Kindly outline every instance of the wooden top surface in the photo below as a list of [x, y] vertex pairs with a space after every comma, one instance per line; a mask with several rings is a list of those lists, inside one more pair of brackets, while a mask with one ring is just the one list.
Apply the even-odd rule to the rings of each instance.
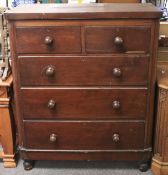
[[21, 5], [8, 11], [6, 14], [7, 19], [11, 20], [30, 19], [98, 19], [129, 18], [159, 18], [161, 17], [161, 13], [158, 8], [149, 3], [148, 4], [140, 3], [98, 3], [94, 4], [61, 4], [31, 4]]

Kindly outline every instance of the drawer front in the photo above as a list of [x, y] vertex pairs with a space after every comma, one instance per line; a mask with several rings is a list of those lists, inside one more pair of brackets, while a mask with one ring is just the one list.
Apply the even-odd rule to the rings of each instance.
[[[25, 86], [52, 85], [111, 85], [146, 85], [148, 80], [148, 69], [149, 57], [140, 57], [136, 56], [128, 57], [102, 57], [96, 56], [98, 57], [49, 57], [19, 58], [20, 76], [21, 81], [21, 85]], [[50, 75], [48, 71], [53, 71]]]
[[72, 26], [56, 26], [54, 27], [36, 27], [26, 28], [22, 27], [16, 28], [16, 31], [17, 45], [16, 49], [18, 53], [41, 53], [39, 54], [46, 53], [80, 53], [81, 51], [81, 40], [80, 27]]
[[109, 122], [111, 121], [103, 122], [84, 122], [28, 122], [24, 123], [25, 129], [25, 134], [26, 148], [33, 149], [38, 149], [61, 150], [109, 150], [138, 149], [143, 149], [144, 139], [144, 123], [132, 122]]
[[142, 52], [146, 53], [149, 52], [150, 46], [150, 27], [140, 26], [134, 27], [136, 26], [130, 26], [122, 27], [118, 26], [114, 27], [108, 26], [89, 26], [85, 28], [86, 42], [86, 52], [89, 53], [109, 53], [138, 52]]
[[86, 88], [81, 89], [77, 88], [68, 89], [68, 88], [61, 89], [60, 87], [56, 89], [22, 89], [21, 94], [22, 94], [21, 101], [21, 109], [23, 110], [23, 114], [25, 119], [40, 119], [44, 118], [59, 119], [107, 119], [114, 118], [118, 119], [131, 118], [140, 119], [144, 118], [146, 112], [146, 105], [147, 89], [127, 89], [99, 88], [94, 88], [90, 89]]

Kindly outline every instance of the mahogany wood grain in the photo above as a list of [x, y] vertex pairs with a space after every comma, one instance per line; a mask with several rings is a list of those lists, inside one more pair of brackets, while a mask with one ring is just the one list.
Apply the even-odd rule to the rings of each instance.
[[[47, 5], [21, 6], [16, 8], [6, 14], [9, 21], [11, 50], [14, 79], [14, 86], [16, 101], [16, 106], [19, 134], [19, 149], [23, 159], [32, 159], [39, 160], [43, 159], [56, 160], [136, 160], [146, 161], [151, 158], [151, 153], [153, 110], [153, 101], [154, 97], [156, 54], [157, 47], [158, 19], [161, 15], [161, 12], [150, 4], [108, 4], [82, 5], [78, 6], [74, 5], [56, 5], [49, 6]], [[60, 128], [61, 134], [73, 134], [72, 138], [79, 140], [76, 147], [74, 142], [67, 136], [63, 145], [66, 150], [66, 143], [75, 148], [92, 148], [91, 152], [76, 150], [63, 152], [46, 145], [47, 150], [42, 150], [39, 148], [48, 143], [43, 140], [43, 135], [50, 138], [50, 131], [56, 131], [56, 128]], [[106, 131], [116, 131], [118, 130], [123, 134], [121, 148], [123, 149], [114, 149], [109, 152], [109, 143], [106, 139]], [[55, 67], [55, 73], [52, 80], [44, 79], [42, 69], [52, 65]], [[116, 80], [110, 72], [113, 66], [121, 66], [123, 73], [121, 80]], [[114, 39], [116, 43], [123, 41], [124, 47], [124, 53], [114, 49], [113, 38], [113, 34], [121, 34], [120, 38]], [[85, 146], [81, 136], [79, 139], [80, 130], [82, 123], [88, 123], [83, 127], [92, 132], [81, 132], [83, 137], [89, 140]], [[114, 111], [112, 103], [119, 96], [121, 103], [115, 103], [115, 108], [121, 104], [120, 109]], [[43, 46], [42, 41], [48, 45], [53, 44], [54, 49], [47, 49]], [[49, 100], [55, 100], [56, 104], [53, 112], [48, 107], [53, 105], [53, 101]], [[102, 136], [105, 142], [100, 143], [100, 136]], [[49, 75], [53, 72], [50, 68], [47, 74]], [[55, 135], [51, 135], [51, 140], [55, 140]], [[136, 131], [135, 133], [136, 137], [132, 136], [132, 131]], [[47, 39], [45, 34], [51, 34]], [[67, 35], [68, 40], [63, 38]], [[73, 125], [72, 132], [69, 131]], [[62, 29], [57, 33], [58, 28]], [[130, 147], [130, 151], [125, 149]], [[35, 149], [29, 149], [34, 146]], [[99, 148], [104, 149], [103, 152]], [[93, 128], [93, 123], [96, 123]], [[137, 62], [135, 62], [135, 55]]]
[[[26, 132], [25, 139], [25, 148], [32, 149], [56, 150], [108, 150], [139, 149], [143, 149], [144, 127], [144, 123], [138, 122], [116, 122], [104, 121], [98, 122], [100, 121], [90, 122], [83, 121], [75, 122], [72, 121], [68, 122], [58, 122], [24, 122]], [[119, 133], [119, 140], [116, 144], [113, 140], [113, 134]], [[56, 134], [57, 139], [54, 143], [50, 141], [50, 134]]]
[[[80, 88], [60, 88], [58, 89], [23, 89], [21, 92], [22, 96], [21, 105], [22, 110], [24, 119], [58, 119], [110, 119], [108, 118], [122, 119], [126, 118], [133, 119], [144, 119], [146, 114], [147, 89], [133, 89], [97, 88], [88, 88], [84, 89]], [[56, 103], [54, 109], [48, 109], [48, 102], [53, 99]], [[118, 109], [113, 108], [113, 101], [119, 101], [121, 107]]]
[[[16, 28], [17, 45], [16, 49], [18, 53], [42, 53], [40, 54], [47, 53], [80, 53], [81, 51], [81, 45], [80, 30], [80, 26], [69, 26], [67, 27], [65, 26], [51, 27], [47, 26], [49, 27], [36, 27], [26, 28], [20, 27]], [[52, 42], [47, 44], [45, 41], [46, 37], [51, 37], [52, 41], [50, 41]]]
[[155, 29], [156, 30], [151, 30], [151, 43], [154, 43], [151, 46], [151, 51], [152, 49], [151, 56], [154, 59], [152, 59], [150, 68], [149, 69], [149, 75], [150, 79], [148, 87], [149, 89], [148, 99], [147, 104], [149, 104], [148, 108], [147, 109], [147, 114], [151, 114], [149, 115], [147, 115], [146, 122], [145, 134], [146, 132], [145, 140], [145, 144], [147, 149], [150, 146], [148, 145], [152, 145], [153, 136], [154, 118], [154, 112], [155, 108], [154, 106], [155, 100], [155, 96], [156, 78], [156, 74], [157, 54], [159, 29], [159, 21], [160, 20], [156, 19], [153, 24], [153, 29]]
[[[21, 84], [23, 86], [57, 86], [66, 85], [70, 86], [85, 85], [97, 85], [95, 86], [102, 85], [108, 86], [117, 85], [147, 85], [148, 79], [147, 80], [148, 74], [148, 67], [150, 59], [149, 57], [133, 55], [126, 56], [95, 56], [83, 57], [75, 56], [67, 57], [63, 56], [45, 57], [19, 57], [19, 64]], [[47, 68], [52, 66], [55, 70], [54, 75], [52, 76], [48, 76], [45, 74]], [[113, 72], [115, 68], [120, 69], [122, 75], [116, 76]]]
[[97, 27], [95, 26], [107, 27], [107, 26], [125, 27], [134, 26], [135, 28], [138, 27], [143, 27], [147, 28], [152, 26], [153, 24], [153, 20], [143, 19], [139, 20], [133, 19], [130, 18], [126, 20], [121, 18], [121, 19], [119, 18], [114, 20], [108, 19], [102, 19], [104, 18], [97, 20], [91, 19], [87, 19], [79, 20], [81, 19], [71, 20], [65, 20], [67, 19], [59, 20], [58, 19], [52, 20], [45, 20], [45, 24], [43, 20], [18, 20], [14, 21], [13, 20], [15, 29], [18, 28], [27, 28], [51, 27], [55, 27], [53, 26], [60, 27], [64, 27], [62, 26], [69, 27], [77, 27], [81, 26], [81, 28], [90, 27], [92, 26]]
[[156, 7], [149, 3], [148, 4], [144, 3], [110, 3], [98, 3], [94, 4], [83, 4], [79, 6], [80, 5], [70, 4], [53, 4], [55, 5], [39, 4], [33, 5], [31, 4], [21, 5], [8, 12], [6, 16], [8, 20], [23, 20], [34, 19], [32, 20], [40, 19], [44, 20], [57, 19], [70, 19], [68, 20], [77, 19], [110, 19], [143, 19], [155, 19], [160, 18], [162, 14], [160, 10]]
[[[123, 26], [125, 27], [117, 26], [88, 26], [85, 28], [86, 42], [86, 52], [89, 53], [109, 53], [136, 52], [142, 52], [146, 53], [149, 52], [150, 47], [150, 29], [149, 27], [139, 26], [138, 27], [132, 26]], [[116, 36], [117, 37], [121, 37], [124, 43], [117, 46], [114, 41]]]
[[[115, 152], [117, 151], [108, 152], [104, 151], [100, 151], [94, 152], [95, 151], [89, 152], [85, 151], [77, 152], [58, 152], [44, 151], [24, 149], [19, 151], [22, 158], [30, 160], [71, 160], [80, 160], [97, 161], [105, 160], [109, 161], [114, 160], [121, 161], [132, 161], [147, 160], [151, 157], [151, 153], [149, 150], [135, 151], [132, 152], [128, 151], [122, 152], [124, 151]], [[101, 162], [100, 163], [101, 165]]]

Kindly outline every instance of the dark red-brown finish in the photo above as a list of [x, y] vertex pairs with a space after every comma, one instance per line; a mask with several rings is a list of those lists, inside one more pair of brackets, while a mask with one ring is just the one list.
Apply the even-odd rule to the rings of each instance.
[[[25, 137], [26, 139], [26, 147], [30, 149], [58, 150], [106, 150], [139, 149], [143, 149], [144, 127], [144, 123], [132, 122], [114, 122], [107, 121], [103, 122], [24, 122], [26, 133]], [[57, 137], [56, 142], [50, 142], [50, 135], [54, 133]], [[116, 144], [112, 138], [116, 132], [119, 136], [119, 140]], [[130, 139], [132, 141], [130, 144]]]
[[[24, 119], [42, 119], [46, 118], [61, 119], [103, 119], [110, 118], [123, 119], [125, 118], [144, 119], [146, 114], [147, 89], [110, 89], [112, 88], [103, 89], [99, 88], [95, 89], [68, 89], [43, 89], [42, 90], [38, 89], [25, 89], [21, 91], [21, 108], [23, 112]], [[55, 102], [55, 106], [52, 110], [48, 106], [48, 102], [53, 99]], [[118, 109], [113, 108], [113, 101], [119, 101], [120, 105]]]
[[61, 20], [67, 19], [71, 20], [78, 19], [115, 19], [113, 20], [120, 19], [148, 19], [146, 20], [153, 19], [157, 19], [161, 17], [162, 15], [158, 8], [154, 7], [152, 4], [148, 3], [149, 4], [141, 3], [143, 4], [127, 3], [102, 3], [100, 4], [82, 4], [82, 6], [72, 4], [57, 4], [49, 6], [46, 4], [38, 4], [34, 5], [30, 4], [25, 6], [21, 5], [16, 8], [15, 8], [7, 14], [7, 19], [12, 20], [32, 20], [30, 19], [37, 20], [48, 20], [53, 19], [51, 20], [63, 19]]
[[46, 160], [131, 160], [148, 161], [151, 156], [152, 148], [154, 95], [155, 79], [155, 73], [157, 50], [159, 18], [161, 13], [158, 9], [150, 4], [95, 4], [67, 5], [63, 4], [59, 5], [55, 4], [51, 5], [29, 5], [16, 7], [5, 15], [9, 20], [10, 37], [12, 64], [14, 80], [14, 94], [16, 105], [16, 113], [19, 138], [19, 150], [23, 159]]
[[[32, 27], [28, 28], [20, 27], [16, 28], [17, 46], [17, 52], [20, 53], [70, 53], [79, 53], [82, 51], [81, 50], [80, 27], [68, 26], [58, 26], [54, 27]], [[51, 41], [48, 41], [49, 43], [47, 44], [47, 38], [50, 38]]]
[[[132, 26], [127, 27], [111, 26], [103, 26], [105, 27], [99, 26], [89, 26], [85, 28], [86, 42], [86, 52], [89, 53], [121, 53], [128, 52], [126, 53], [133, 52], [141, 52], [148, 53], [150, 48], [150, 29], [149, 27], [139, 26], [138, 27]], [[116, 37], [122, 38], [121, 39], [122, 43], [117, 44], [117, 42], [115, 42]]]
[[[120, 160], [127, 161], [134, 161], [145, 160], [149, 160], [151, 156], [151, 154], [149, 151], [149, 150], [143, 152], [137, 151], [110, 151], [112, 152], [106, 151], [94, 151], [90, 152], [86, 151], [57, 151], [51, 152], [37, 149], [32, 150], [29, 149], [23, 150], [24, 149], [20, 150], [21, 157], [24, 157], [25, 159], [36, 160], [88, 160], [88, 161], [92, 160], [96, 161], [94, 160], [115, 160], [122, 161]], [[100, 164], [102, 163], [100, 162], [99, 162]]]
[[[135, 55], [130, 57], [122, 55], [124, 56], [106, 56], [78, 57], [80, 56], [64, 57], [60, 56], [56, 57], [47, 57], [39, 58], [41, 57], [33, 58], [19, 58], [19, 62], [21, 83], [22, 86], [29, 86], [27, 85], [36, 86], [40, 85], [47, 86], [52, 86], [57, 85], [55, 86], [68, 85], [72, 86], [75, 85], [103, 85], [107, 86], [116, 85], [147, 85], [148, 79], [148, 71], [149, 57], [144, 57]], [[53, 76], [47, 76], [46, 73], [48, 67], [53, 67], [54, 71]], [[115, 67], [121, 70], [121, 76], [117, 76], [114, 72]]]

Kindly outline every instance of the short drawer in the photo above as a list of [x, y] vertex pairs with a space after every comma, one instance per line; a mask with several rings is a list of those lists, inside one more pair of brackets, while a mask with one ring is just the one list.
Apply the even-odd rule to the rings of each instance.
[[144, 127], [144, 123], [132, 122], [109, 122], [111, 121], [103, 122], [105, 121], [97, 122], [84, 122], [82, 121], [76, 122], [71, 121], [71, 122], [24, 122], [26, 148], [31, 149], [59, 150], [118, 150], [143, 149], [144, 143], [144, 133], [145, 129]]
[[112, 57], [108, 56], [104, 57], [99, 56], [95, 57], [94, 56], [86, 57], [67, 57], [29, 57], [19, 58], [20, 77], [22, 86], [35, 86], [46, 85], [51, 86], [58, 85], [56, 86], [63, 85], [105, 85], [109, 86], [114, 85], [146, 85], [148, 80], [148, 75], [149, 57], [135, 56], [123, 56], [118, 57], [114, 56]]
[[46, 53], [80, 53], [81, 51], [81, 40], [80, 27], [74, 26], [56, 26], [54, 27], [32, 27], [28, 28], [20, 27], [16, 28], [16, 36], [17, 40], [16, 51], [19, 53], [41, 53], [39, 54]]
[[138, 119], [144, 119], [146, 114], [147, 90], [145, 89], [136, 89], [132, 88], [130, 89], [126, 89], [118, 88], [120, 89], [106, 88], [70, 88], [72, 89], [66, 88], [61, 88], [45, 89], [41, 88], [35, 89], [22, 89], [21, 94], [21, 107], [23, 114], [24, 119], [43, 119], [47, 118], [56, 119], [108, 119], [112, 118], [121, 119], [131, 118]]
[[150, 35], [151, 35], [150, 31], [150, 27], [140, 26], [124, 26], [126, 27], [117, 26], [111, 27], [113, 26], [87, 26], [89, 27], [85, 27], [85, 42], [86, 52], [89, 53], [111, 53], [140, 52], [145, 53], [149, 52], [150, 48]]

